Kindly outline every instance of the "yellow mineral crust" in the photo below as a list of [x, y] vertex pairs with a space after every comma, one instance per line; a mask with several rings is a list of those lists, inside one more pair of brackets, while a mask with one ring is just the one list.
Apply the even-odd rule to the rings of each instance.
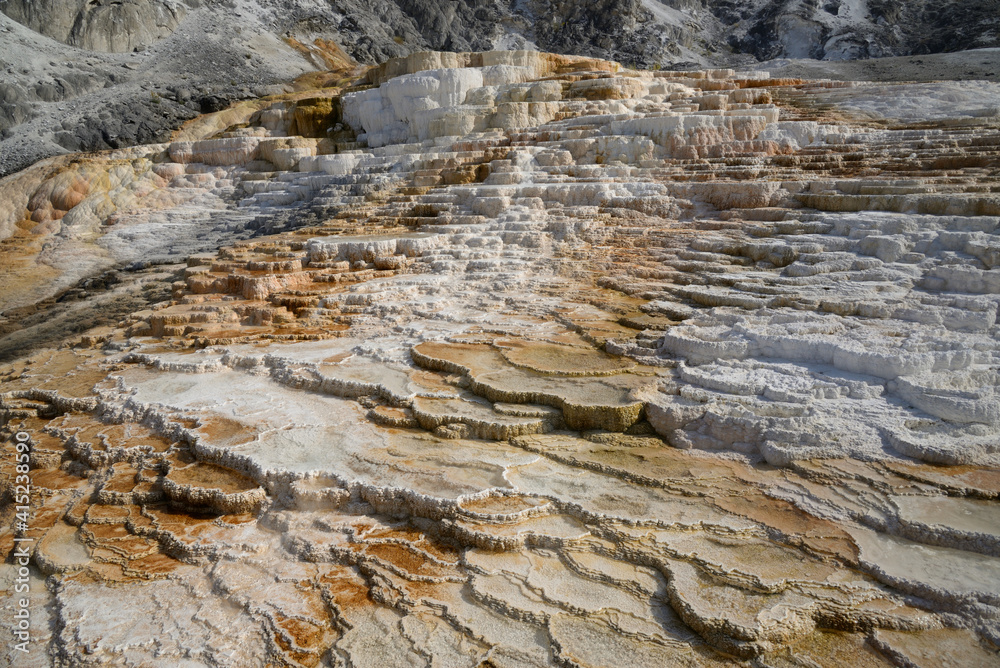
[[[246, 102], [191, 122], [171, 143], [47, 161], [0, 181], [0, 421], [5, 442], [0, 452], [0, 589], [10, 601], [27, 582], [37, 665], [528, 666], [1000, 666], [1000, 336], [1000, 88], [987, 82], [883, 84], [777, 79], [758, 71], [645, 72], [594, 59], [527, 52], [419, 53], [363, 71], [342, 60], [334, 44], [317, 42], [300, 50], [339, 68], [290, 94]], [[28, 544], [28, 578], [20, 580], [16, 550]], [[14, 625], [15, 606], [4, 606], [0, 626]]]

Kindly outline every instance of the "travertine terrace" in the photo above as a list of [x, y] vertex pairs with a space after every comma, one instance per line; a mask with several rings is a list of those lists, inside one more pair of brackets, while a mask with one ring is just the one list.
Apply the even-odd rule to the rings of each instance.
[[[385, 64], [337, 87], [267, 99], [199, 119], [172, 143], [48, 161], [0, 182], [5, 315], [41, 313], [69, 289], [80, 309], [162, 288], [168, 297], [111, 325], [28, 350], [28, 332], [8, 324], [7, 344], [26, 347], [0, 370], [5, 434], [26, 431], [32, 438], [33, 515], [27, 528], [13, 524], [14, 450], [3, 448], [4, 555], [18, 538], [32, 538], [34, 653], [22, 665], [653, 666], [1000, 666], [1000, 336], [1000, 85], [987, 83], [855, 84], [770, 78], [768, 73], [632, 71], [606, 61], [524, 52], [476, 54], [421, 53]], [[83, 290], [81, 281], [114, 269], [115, 283]], [[16, 570], [9, 559], [0, 572], [10, 594]]]

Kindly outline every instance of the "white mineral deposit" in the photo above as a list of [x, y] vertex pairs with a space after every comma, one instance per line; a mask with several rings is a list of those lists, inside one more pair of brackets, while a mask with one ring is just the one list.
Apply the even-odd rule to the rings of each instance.
[[[346, 73], [335, 85], [270, 95], [195, 119], [171, 142], [45, 159], [0, 181], [0, 355], [0, 421], [6, 441], [0, 458], [2, 659], [18, 666], [664, 667], [669, 666], [998, 666], [1000, 642], [1000, 86], [991, 82], [879, 83], [776, 77], [758, 69], [638, 70], [608, 60], [525, 51], [414, 54]], [[19, 581], [29, 591], [30, 654], [3, 635], [18, 627]], [[866, 2], [843, 2], [838, 21], [854, 21]], [[24, 545], [31, 554], [23, 582], [15, 554]], [[30, 479], [29, 503], [18, 502], [20, 474]], [[664, 22], [679, 10], [648, 0]], [[30, 439], [30, 457], [20, 460], [15, 438]]]

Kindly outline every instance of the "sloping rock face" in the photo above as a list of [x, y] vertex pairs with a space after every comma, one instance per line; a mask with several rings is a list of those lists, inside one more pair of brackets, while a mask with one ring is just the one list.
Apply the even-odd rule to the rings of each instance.
[[[28, 544], [34, 664], [591, 666], [740, 665], [1000, 665], [1000, 451], [1000, 330], [1000, 86], [984, 82], [881, 85], [771, 78], [767, 73], [635, 71], [601, 60], [516, 52], [426, 53], [384, 63], [345, 88], [269, 99], [201, 119], [172, 143], [45, 163], [3, 181], [4, 295], [2, 395], [3, 554]], [[16, 518], [18, 438], [29, 443], [30, 518]], [[66, 322], [142, 302], [116, 322], [69, 337]], [[12, 598], [19, 571], [10, 559], [0, 566], [0, 584]]]
[[[456, 51], [464, 49], [532, 44], [551, 51], [622, 59], [647, 66], [657, 62], [674, 62], [682, 53], [699, 61], [746, 53], [761, 60], [779, 57], [830, 59], [834, 60], [930, 53], [997, 46], [999, 21], [994, 0], [943, 3], [926, 0], [830, 0], [822, 3], [797, 0], [755, 0], [734, 3], [730, 0], [603, 0], [594, 3], [575, 0], [531, 0], [516, 3], [488, 0], [462, 4], [435, 0], [396, 0], [375, 5], [355, 0], [338, 0], [325, 5], [306, 3], [218, 3], [235, 13], [236, 23], [253, 24], [252, 18], [266, 18], [281, 35], [313, 33], [335, 39], [362, 62], [373, 62], [427, 48]], [[134, 0], [110, 2], [99, 0], [6, 0], [2, 8], [4, 14], [40, 33], [63, 43], [91, 50], [116, 52], [141, 50], [175, 31], [189, 9], [200, 7], [198, 2]]]
[[[164, 142], [185, 122], [202, 113], [224, 110], [233, 101], [293, 90], [288, 83], [304, 73], [353, 66], [349, 58], [331, 46], [323, 50], [313, 45], [326, 59], [309, 52], [305, 55], [245, 13], [241, 24], [234, 23], [234, 10], [221, 7], [202, 7], [185, 14], [184, 27], [151, 42], [143, 36], [144, 50], [137, 43], [125, 52], [107, 53], [65, 45], [0, 14], [0, 175], [17, 172], [47, 157], [74, 152], [127, 148], [137, 144]], [[113, 3], [106, 5], [113, 10], [133, 5]], [[39, 20], [55, 25], [57, 21], [49, 15]], [[45, 6], [31, 3], [31, 9]]]
[[[822, 2], [809, 2], [798, 0], [774, 0], [762, 2], [710, 2], [702, 11], [711, 14], [727, 27], [719, 37], [740, 53], [749, 53], [761, 60], [781, 57], [838, 60], [910, 54], [921, 54], [996, 46], [997, 8], [993, 0], [974, 0], [958, 3], [942, 3], [925, 0], [904, 1], [900, 0], [830, 0]], [[675, 1], [666, 4], [682, 7], [693, 3]], [[659, 0], [649, 0], [650, 6]]]
[[47, 0], [43, 3], [21, 0], [7, 0], [2, 8], [4, 13], [37, 32], [69, 45], [95, 51], [122, 52], [141, 50], [172, 33], [186, 14], [187, 6], [180, 2], [165, 2], [142, 0], [115, 1], [89, 0]]

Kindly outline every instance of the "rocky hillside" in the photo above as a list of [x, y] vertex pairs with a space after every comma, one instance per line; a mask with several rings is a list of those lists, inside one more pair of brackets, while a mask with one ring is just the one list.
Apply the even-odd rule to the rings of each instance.
[[[477, 0], [461, 3], [444, 0], [397, 0], [374, 3], [349, 0], [315, 3], [302, 0], [279, 4], [265, 0], [232, 13], [237, 32], [260, 19], [278, 35], [317, 35], [336, 40], [360, 62], [375, 62], [423, 49], [459, 51], [471, 48], [533, 45], [543, 50], [614, 58], [644, 65], [675, 63], [685, 55], [698, 62], [732, 60], [746, 54], [760, 60], [781, 57], [804, 57], [837, 60], [952, 51], [998, 45], [1000, 16], [995, 0], [932, 2], [928, 0], [601, 0], [592, 3], [575, 0]], [[69, 45], [89, 50], [113, 52], [141, 51], [175, 31], [190, 11], [200, 7], [198, 0], [131, 0], [126, 2], [98, 0], [2, 0], [0, 8], [8, 16], [35, 31]], [[235, 10], [236, 2], [212, 2], [214, 9]]]
[[1000, 17], [996, 0], [945, 2], [889, 0], [601, 0], [582, 2], [578, 0], [383, 0], [379, 2], [291, 0], [185, 0], [0, 0], [0, 175], [14, 172], [45, 156], [74, 151], [114, 148], [168, 139], [170, 132], [193, 115], [268, 92], [267, 86], [285, 82], [304, 72], [343, 65], [348, 58], [365, 65], [427, 49], [449, 51], [525, 48], [611, 59], [629, 66], [659, 68], [750, 64], [773, 58], [855, 59], [990, 47], [1000, 44]]

